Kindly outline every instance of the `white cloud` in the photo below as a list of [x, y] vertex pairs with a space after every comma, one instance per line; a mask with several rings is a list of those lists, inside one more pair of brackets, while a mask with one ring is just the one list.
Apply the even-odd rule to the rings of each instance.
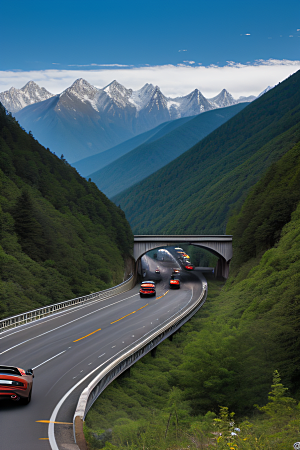
[[102, 88], [115, 79], [126, 87], [136, 90], [140, 88], [146, 83], [151, 83], [159, 86], [164, 94], [171, 97], [185, 95], [197, 88], [208, 98], [215, 96], [225, 87], [236, 99], [240, 96], [257, 95], [268, 86], [273, 86], [282, 81], [290, 75], [300, 69], [300, 61], [280, 60], [272, 59], [268, 60], [258, 60], [251, 63], [244, 64], [228, 61], [226, 65], [221, 67], [216, 65], [206, 66], [193, 66], [185, 64], [179, 65], [148, 66], [127, 68], [109, 68], [86, 70], [79, 68], [71, 70], [63, 70], [55, 69], [39, 71], [0, 71], [0, 92], [8, 89], [12, 86], [20, 89], [31, 79], [54, 94], [59, 93], [68, 87], [78, 78], [84, 78], [93, 85]]
[[182, 50], [178, 50], [178, 52], [186, 52], [188, 50], [184, 49]]
[[191, 64], [195, 64], [195, 61], [182, 61], [185, 63]]
[[100, 64], [92, 63], [90, 64], [83, 65], [73, 64], [67, 66], [70, 67], [103, 67], [133, 67], [133, 65], [129, 65], [115, 64]]

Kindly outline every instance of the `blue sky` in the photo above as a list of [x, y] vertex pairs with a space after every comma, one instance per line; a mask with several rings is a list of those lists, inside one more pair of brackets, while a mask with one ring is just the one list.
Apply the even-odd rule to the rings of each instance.
[[[11, 2], [1, 2], [0, 12], [1, 20], [0, 72], [60, 71], [63, 78], [66, 71], [119, 70], [184, 64], [191, 67], [216, 65], [221, 67], [228, 65], [228, 61], [250, 65], [259, 60], [296, 61], [300, 60], [300, 8], [298, 0], [289, 0], [288, 2], [252, 0], [248, 2], [229, 0], [194, 1], [188, 0], [155, 0], [150, 2], [133, 0], [121, 1], [76, 1], [17, 1]], [[7, 80], [1, 83], [0, 75], [0, 91], [4, 90]], [[12, 77], [12, 81], [18, 78]]]

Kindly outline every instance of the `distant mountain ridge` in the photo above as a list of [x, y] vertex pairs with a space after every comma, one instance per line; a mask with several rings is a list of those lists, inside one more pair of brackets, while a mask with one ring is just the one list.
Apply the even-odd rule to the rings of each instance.
[[[90, 174], [89, 176], [102, 192], [110, 198], [116, 195], [152, 174], [173, 160], [196, 144], [209, 134], [244, 109], [249, 103], [243, 103], [241, 104], [210, 111], [188, 118], [182, 118], [167, 123], [164, 128], [159, 129], [157, 133], [138, 146], [104, 167]], [[109, 150], [102, 154], [110, 153]]]
[[[115, 80], [101, 90], [80, 78], [60, 94], [54, 95], [41, 89], [34, 83], [31, 95], [26, 104], [18, 100], [26, 86], [17, 92], [12, 89], [0, 94], [4, 106], [10, 111], [20, 109], [14, 113], [21, 126], [32, 133], [42, 144], [58, 154], [63, 154], [69, 162], [73, 163], [86, 157], [102, 152], [168, 121], [192, 116], [221, 107], [231, 106], [241, 102], [241, 100], [235, 100], [229, 92], [223, 89], [219, 95], [210, 100], [205, 98], [201, 92], [197, 89], [185, 96], [174, 98], [165, 97], [158, 86], [146, 84], [140, 89], [136, 91], [126, 88]], [[38, 100], [44, 95], [42, 102]]]

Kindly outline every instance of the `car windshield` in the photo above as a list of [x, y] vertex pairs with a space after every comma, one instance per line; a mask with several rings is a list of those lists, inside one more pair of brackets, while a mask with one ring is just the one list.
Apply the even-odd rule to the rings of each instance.
[[17, 368], [11, 367], [0, 366], [0, 374], [5, 374], [10, 375], [19, 376], [21, 375], [20, 371]]

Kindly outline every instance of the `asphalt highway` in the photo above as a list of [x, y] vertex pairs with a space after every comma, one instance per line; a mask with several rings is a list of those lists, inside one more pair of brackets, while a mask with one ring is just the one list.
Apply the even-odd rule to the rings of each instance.
[[[35, 375], [31, 403], [24, 406], [6, 399], [0, 402], [0, 450], [70, 450], [74, 448], [72, 419], [80, 393], [101, 370], [124, 351], [150, 335], [171, 318], [187, 307], [200, 296], [204, 279], [200, 272], [186, 273], [181, 277], [181, 289], [170, 291], [168, 282], [174, 262], [155, 262], [155, 268], [159, 267], [161, 271], [161, 279], [157, 286], [156, 297], [140, 298], [139, 285], [127, 292], [103, 301], [99, 301], [71, 309], [5, 332], [0, 334], [0, 364], [13, 365], [27, 369], [33, 367]], [[48, 429], [50, 420], [57, 422], [54, 426], [55, 442], [49, 440]], [[149, 264], [148, 276], [153, 265], [153, 259]]]

